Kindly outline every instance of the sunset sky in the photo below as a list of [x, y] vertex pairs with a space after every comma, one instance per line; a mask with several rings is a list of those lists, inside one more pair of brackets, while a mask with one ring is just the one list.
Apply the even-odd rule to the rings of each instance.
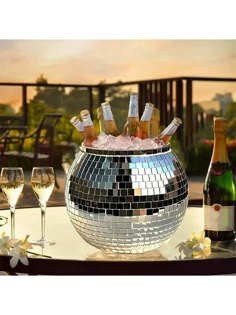
[[[0, 82], [34, 82], [41, 73], [47, 78], [49, 83], [63, 83], [96, 84], [102, 80], [106, 80], [109, 84], [119, 80], [126, 81], [152, 79], [180, 76], [236, 77], [236, 40], [127, 40], [108, 40], [0, 40]], [[194, 92], [194, 96], [197, 101], [211, 99], [216, 92], [232, 92], [236, 98], [236, 84], [215, 84], [212, 88], [202, 83]], [[10, 102], [14, 105], [19, 104], [19, 93], [10, 89], [0, 88], [0, 102]]]

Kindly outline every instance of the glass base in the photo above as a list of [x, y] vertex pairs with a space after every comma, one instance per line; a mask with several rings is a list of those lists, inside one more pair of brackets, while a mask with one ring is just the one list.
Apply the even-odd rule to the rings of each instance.
[[32, 245], [36, 245], [39, 246], [44, 247], [48, 245], [55, 245], [56, 243], [56, 242], [51, 240], [45, 239], [41, 239], [39, 240], [35, 240], [31, 241]]

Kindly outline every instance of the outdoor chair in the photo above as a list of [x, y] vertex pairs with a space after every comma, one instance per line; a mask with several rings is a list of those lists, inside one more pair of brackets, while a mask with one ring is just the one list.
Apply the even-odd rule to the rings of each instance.
[[0, 126], [0, 156], [5, 154], [3, 153], [13, 144], [19, 144], [19, 138], [27, 134], [28, 127], [26, 126], [16, 126], [12, 125], [14, 126]]
[[[9, 134], [1, 138], [1, 141], [4, 141], [4, 149], [1, 150], [1, 158], [4, 164], [8, 163], [8, 158], [13, 157], [17, 159], [17, 164], [22, 166], [25, 160], [31, 160], [31, 166], [40, 166], [47, 165], [54, 166], [54, 150], [55, 126], [63, 115], [55, 113], [57, 114], [47, 114], [43, 117], [38, 126], [34, 131], [28, 134], [18, 135], [19, 136]], [[26, 150], [26, 145], [27, 141], [32, 142], [30, 151]], [[12, 142], [14, 142], [15, 149], [11, 151]]]

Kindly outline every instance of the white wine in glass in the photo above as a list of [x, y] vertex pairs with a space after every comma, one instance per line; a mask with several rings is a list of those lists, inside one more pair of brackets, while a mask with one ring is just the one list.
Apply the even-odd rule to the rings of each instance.
[[41, 211], [41, 239], [32, 242], [33, 244], [37, 245], [48, 245], [46, 244], [52, 245], [56, 243], [45, 238], [45, 219], [46, 209], [47, 203], [50, 197], [54, 187], [55, 183], [55, 176], [54, 171], [52, 167], [34, 167], [32, 171], [31, 178], [31, 182], [32, 188], [37, 199], [38, 200]]
[[15, 238], [15, 208], [19, 197], [23, 189], [24, 183], [24, 176], [23, 169], [19, 167], [3, 167], [1, 171], [0, 179], [0, 183], [3, 194], [8, 202], [10, 207], [11, 221], [11, 238]]

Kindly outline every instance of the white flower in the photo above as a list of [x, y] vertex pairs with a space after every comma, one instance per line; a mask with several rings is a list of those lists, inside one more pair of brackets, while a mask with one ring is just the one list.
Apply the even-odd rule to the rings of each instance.
[[198, 258], [205, 258], [211, 255], [211, 242], [210, 238], [206, 237], [205, 238], [205, 233], [206, 232], [202, 231], [199, 233], [192, 233], [190, 238], [185, 242], [180, 243], [175, 247], [179, 247], [179, 252], [184, 254], [183, 255], [186, 257], [191, 258], [189, 257]]
[[10, 260], [10, 266], [13, 268], [17, 265], [19, 260], [20, 260], [22, 264], [27, 265], [29, 265], [27, 254], [27, 250], [33, 248], [31, 243], [29, 242], [28, 241], [29, 235], [26, 235], [26, 236], [24, 240], [20, 240], [14, 243], [12, 248], [9, 253], [12, 257]]
[[13, 244], [16, 240], [17, 239], [11, 239], [9, 235], [8, 237], [4, 231], [1, 235], [0, 242], [0, 254], [7, 255], [8, 255], [9, 252]]

